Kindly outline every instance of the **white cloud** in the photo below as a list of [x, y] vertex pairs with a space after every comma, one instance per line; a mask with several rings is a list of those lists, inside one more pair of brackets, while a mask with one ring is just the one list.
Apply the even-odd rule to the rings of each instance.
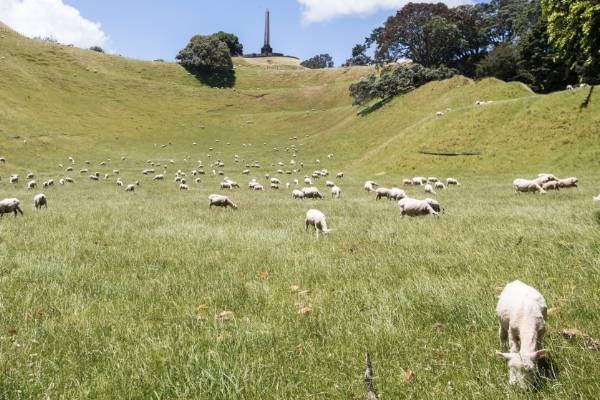
[[440, 0], [436, 1], [428, 0], [297, 0], [302, 9], [303, 20], [309, 23], [326, 21], [339, 16], [360, 15], [367, 15], [382, 10], [392, 9], [395, 10], [399, 9], [410, 1], [415, 2], [441, 2], [446, 4], [450, 7], [456, 6], [462, 4], [473, 4], [474, 0]]
[[51, 37], [64, 44], [73, 44], [79, 47], [86, 48], [95, 45], [105, 47], [108, 43], [108, 36], [101, 30], [101, 25], [84, 18], [77, 9], [64, 3], [63, 0], [0, 0], [0, 20], [15, 30], [29, 37]]

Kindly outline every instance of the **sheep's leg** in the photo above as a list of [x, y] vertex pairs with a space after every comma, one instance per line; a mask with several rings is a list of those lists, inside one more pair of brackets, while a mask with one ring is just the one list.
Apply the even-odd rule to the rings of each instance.
[[307, 231], [309, 226], [309, 222], [307, 219], [305, 222], [305, 231]]
[[509, 334], [509, 344], [510, 352], [515, 353], [519, 352], [519, 337], [517, 329], [511, 328]]
[[500, 323], [499, 330], [499, 336], [501, 347], [502, 347], [507, 343], [508, 339], [508, 326], [505, 324]]

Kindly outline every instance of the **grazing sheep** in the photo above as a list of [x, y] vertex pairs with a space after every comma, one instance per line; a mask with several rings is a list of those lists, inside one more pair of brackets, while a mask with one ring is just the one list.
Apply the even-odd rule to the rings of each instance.
[[280, 184], [280, 180], [279, 179], [274, 177], [275, 178], [271, 178], [270, 181], [271, 184], [275, 184], [279, 185]]
[[427, 180], [429, 183], [435, 183], [439, 181], [440, 180], [436, 177], [428, 177]]
[[164, 174], [158, 174], [153, 177], [153, 181], [164, 180], [165, 176]]
[[295, 188], [292, 192], [292, 198], [295, 199], [304, 199], [305, 195], [303, 191], [296, 189]]
[[29, 181], [27, 185], [27, 189], [33, 189], [37, 187], [37, 184], [35, 180], [30, 180], [32, 181]]
[[259, 191], [264, 191], [264, 186], [261, 184], [257, 182], [252, 188], [252, 190]]
[[516, 193], [525, 192], [538, 192], [542, 194], [546, 192], [542, 187], [543, 184], [550, 181], [555, 181], [557, 180], [553, 175], [549, 174], [541, 174], [535, 179], [531, 180], [518, 178], [513, 181], [513, 186]]
[[125, 192], [134, 192], [135, 190], [135, 186], [134, 184], [130, 184], [125, 188]]
[[21, 211], [20, 206], [20, 201], [16, 198], [7, 198], [0, 201], [0, 217], [1, 217], [5, 214], [13, 212], [16, 218], [18, 212], [22, 215], [23, 215], [22, 209]]
[[65, 171], [69, 172], [73, 171], [73, 168], [70, 166], [66, 168]]
[[333, 185], [335, 186], [331, 187], [331, 193], [333, 198], [335, 198], [339, 199], [341, 197], [341, 193], [342, 191], [337, 185]]
[[30, 172], [29, 172], [26, 177], [28, 179], [32, 179], [34, 178], [34, 174]]
[[558, 182], [558, 187], [562, 188], [566, 188], [577, 187], [578, 181], [578, 179], [574, 177], [569, 177], [571, 178], [560, 179], [556, 182]]
[[434, 187], [437, 189], [441, 189], [446, 190], [447, 188], [445, 184], [443, 182], [439, 181], [437, 182], [435, 182]]
[[430, 215], [435, 216], [439, 216], [439, 213], [433, 209], [429, 202], [425, 200], [420, 200], [406, 197], [406, 198], [401, 199], [398, 203], [401, 213], [402, 218], [406, 215], [411, 216]]
[[412, 180], [410, 179], [403, 179], [402, 181], [403, 185], [412, 185]]
[[398, 201], [402, 199], [403, 198], [407, 197], [405, 191], [396, 187], [394, 187], [390, 189], [388, 197], [390, 200], [394, 200]]
[[182, 190], [189, 190], [189, 188], [187, 184], [183, 183], [182, 182], [179, 186], [179, 189]]
[[66, 177], [64, 178], [65, 182], [69, 183], [73, 183], [74, 182], [72, 178], [68, 177]]
[[343, 178], [344, 176], [344, 172], [339, 172], [336, 174], [336, 178]]
[[59, 183], [60, 185], [64, 185], [65, 183], [65, 179], [61, 178], [60, 180], [59, 178]]
[[306, 214], [305, 225], [305, 229], [307, 231], [309, 226], [315, 226], [316, 236], [318, 237], [320, 231], [323, 235], [327, 235], [329, 231], [327, 224], [325, 215], [321, 211], [314, 209], [309, 209]]
[[436, 116], [440, 117], [444, 115], [444, 113], [440, 111], [438, 111], [437, 113], [436, 111]]
[[566, 90], [573, 91], [574, 89], [574, 87], [570, 84], [566, 86]]
[[331, 181], [328, 180], [325, 182], [325, 186], [331, 188], [335, 186], [335, 183]]
[[390, 199], [390, 189], [388, 188], [380, 187], [375, 190], [376, 194], [376, 200], [378, 200], [383, 197]]
[[0, 163], [6, 163], [6, 159], [4, 157], [0, 157]]
[[222, 189], [233, 189], [233, 187], [230, 182], [226, 181], [224, 181], [220, 183], [221, 190]]
[[425, 198], [424, 201], [425, 201], [430, 205], [433, 210], [439, 213], [440, 213], [443, 211], [439, 202], [433, 199], [429, 198]]
[[453, 185], [457, 186], [461, 186], [461, 184], [457, 179], [450, 177], [446, 179], [446, 184], [449, 186]]
[[366, 181], [363, 187], [364, 190], [368, 192], [373, 192], [378, 185], [378, 184], [373, 181], [369, 180], [367, 181]]
[[46, 209], [48, 207], [47, 203], [47, 199], [45, 195], [41, 193], [35, 196], [33, 200], [34, 202], [34, 207], [39, 210], [43, 205]]
[[9, 181], [9, 182], [13, 184], [17, 184], [19, 180], [19, 176], [15, 174], [14, 174], [10, 176]]
[[436, 193], [433, 188], [431, 184], [427, 183], [424, 187], [424, 189], [425, 193], [429, 193], [435, 195], [436, 195]]
[[304, 183], [307, 185], [311, 185], [313, 184], [311, 179], [309, 177], [305, 177], [304, 179]]
[[95, 175], [91, 175], [90, 174], [89, 179], [93, 181], [97, 181], [100, 179]]
[[417, 186], [423, 185], [427, 183], [427, 179], [424, 177], [413, 177], [411, 181], [412, 185], [416, 185]]
[[122, 178], [118, 178], [116, 181], [116, 185], [119, 187], [125, 186], [124, 185], [124, 184], [121, 179]]
[[496, 310], [499, 321], [499, 334], [501, 345], [508, 343], [510, 353], [495, 352], [507, 361], [509, 369], [509, 383], [518, 385], [524, 389], [531, 388], [536, 376], [536, 365], [535, 361], [546, 356], [546, 350], [540, 350], [541, 344], [545, 331], [545, 323], [547, 319], [547, 306], [544, 298], [536, 289], [517, 280], [506, 285], [499, 298]]
[[215, 194], [212, 194], [208, 197], [209, 201], [209, 208], [212, 208], [213, 205], [219, 207], [223, 207], [225, 208], [230, 207], [234, 209], [234, 210], [238, 208], [236, 204], [231, 201], [227, 196]]
[[279, 189], [279, 185], [276, 183], [271, 183], [270, 186], [270, 188], [275, 190]]
[[304, 193], [304, 197], [307, 198], [317, 198], [322, 199], [323, 197], [319, 190], [315, 187], [306, 187], [308, 188], [303, 188], [302, 191]]
[[559, 190], [559, 182], [557, 181], [550, 181], [548, 182], [547, 182], [542, 185], [542, 189], [546, 191], [551, 190]]
[[593, 197], [593, 201], [596, 202], [600, 202], [600, 194], [595, 197]]

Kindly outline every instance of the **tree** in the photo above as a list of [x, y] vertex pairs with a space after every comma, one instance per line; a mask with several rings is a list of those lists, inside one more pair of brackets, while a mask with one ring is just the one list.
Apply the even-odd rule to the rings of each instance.
[[495, 47], [477, 66], [477, 76], [481, 78], [486, 77], [495, 77], [507, 81], [524, 80], [525, 76], [521, 72], [519, 65], [521, 57], [517, 47], [510, 43], [502, 43]]
[[228, 46], [231, 57], [238, 56], [243, 56], [243, 45], [239, 42], [239, 38], [235, 35], [231, 33], [227, 33], [222, 31], [220, 31], [212, 35], [215, 38], [224, 42]]
[[99, 46], [93, 46], [89, 48], [89, 50], [101, 53], [104, 53], [104, 50]]
[[226, 43], [213, 36], [194, 35], [191, 39], [187, 46], [179, 52], [176, 58], [184, 68], [194, 75], [203, 82], [212, 86], [232, 86], [235, 80], [234, 70], [229, 48]]
[[364, 44], [358, 44], [353, 47], [352, 52], [352, 57], [346, 60], [344, 66], [363, 66], [372, 64], [372, 60], [371, 57], [367, 56], [366, 53], [368, 47]]
[[584, 78], [595, 82], [600, 81], [600, 3], [596, 0], [542, 0], [542, 8], [543, 16], [547, 20], [549, 41], [556, 49], [560, 57], [567, 62], [570, 68], [578, 70]]
[[328, 54], [320, 54], [302, 62], [301, 61], [301, 65], [307, 68], [315, 69], [326, 68], [333, 68], [334, 64], [332, 57]]

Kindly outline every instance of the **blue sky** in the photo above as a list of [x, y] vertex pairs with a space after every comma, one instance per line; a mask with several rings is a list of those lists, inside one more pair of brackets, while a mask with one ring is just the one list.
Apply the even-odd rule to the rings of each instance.
[[[406, 0], [224, 0], [217, 1], [191, 0], [0, 0], [0, 20], [29, 36], [52, 36], [63, 42], [74, 43], [81, 47], [98, 44], [115, 53], [134, 58], [172, 60], [193, 34], [208, 34], [221, 30], [234, 33], [239, 36], [246, 52], [259, 52], [263, 41], [264, 12], [267, 7], [271, 10], [271, 44], [274, 51], [296, 56], [302, 59], [321, 53], [331, 53], [337, 66], [350, 56], [352, 46], [360, 42], [377, 26], [404, 4]], [[471, 3], [471, 0], [447, 0], [448, 5]]]

